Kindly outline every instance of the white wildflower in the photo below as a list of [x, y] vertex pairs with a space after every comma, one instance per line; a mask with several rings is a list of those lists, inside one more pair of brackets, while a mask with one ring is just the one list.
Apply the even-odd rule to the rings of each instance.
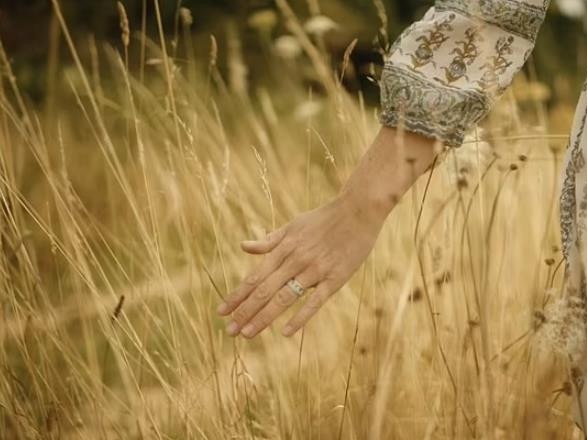
[[306, 120], [310, 119], [318, 114], [323, 106], [319, 102], [315, 101], [305, 101], [297, 106], [294, 112], [294, 118], [298, 120]]
[[567, 16], [573, 18], [579, 19], [584, 17], [587, 11], [586, 5], [584, 0], [558, 0], [557, 4], [562, 14]]
[[340, 26], [330, 18], [326, 16], [322, 15], [316, 15], [311, 18], [305, 23], [304, 27], [306, 31], [310, 34], [315, 35], [322, 35], [330, 31], [337, 29]]
[[271, 31], [276, 25], [278, 20], [276, 14], [273, 10], [269, 9], [264, 9], [254, 13], [249, 16], [248, 21], [248, 25], [258, 31], [262, 32]]
[[276, 54], [281, 57], [285, 59], [293, 59], [297, 57], [302, 53], [302, 49], [297, 39], [290, 35], [284, 35], [276, 39], [273, 47]]

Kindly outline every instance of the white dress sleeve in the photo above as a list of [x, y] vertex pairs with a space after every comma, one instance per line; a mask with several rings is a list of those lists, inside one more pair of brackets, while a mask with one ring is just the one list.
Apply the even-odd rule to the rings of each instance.
[[549, 0], [436, 0], [434, 7], [430, 8], [422, 19], [409, 26], [394, 43], [385, 57], [385, 63], [380, 81], [382, 110], [379, 121], [385, 126], [396, 127], [400, 125], [407, 130], [440, 140], [446, 145], [452, 147], [461, 145], [465, 134], [486, 116], [495, 101], [511, 83], [514, 76], [521, 68], [533, 49], [536, 37], [545, 17]]

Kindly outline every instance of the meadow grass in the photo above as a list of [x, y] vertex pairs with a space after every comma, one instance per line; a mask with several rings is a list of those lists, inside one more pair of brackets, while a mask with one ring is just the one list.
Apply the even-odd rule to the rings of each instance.
[[[496, 108], [484, 130], [477, 130], [460, 149], [444, 153], [434, 168], [421, 178], [390, 216], [370, 257], [347, 285], [319, 313], [303, 332], [288, 340], [278, 334], [286, 316], [255, 340], [227, 337], [215, 306], [259, 260], [239, 251], [239, 241], [261, 235], [334, 197], [377, 131], [376, 109], [365, 107], [361, 94], [352, 95], [341, 86], [341, 69], [333, 72], [320, 43], [308, 37], [284, 0], [278, 1], [286, 26], [305, 53], [305, 58], [281, 60], [268, 49], [268, 87], [248, 85], [237, 32], [230, 28], [224, 52], [212, 38], [208, 60], [194, 58], [189, 11], [179, 13], [174, 38], [167, 41], [157, 8], [158, 34], [151, 40], [130, 27], [121, 10], [121, 48], [72, 40], [57, 0], [53, 0], [56, 21], [72, 57], [73, 67], [59, 66], [45, 110], [33, 107], [21, 93], [4, 48], [0, 48], [3, 79], [0, 89], [0, 188], [2, 324], [0, 328], [0, 438], [144, 439], [449, 439], [482, 438], [511, 439], [574, 438], [568, 367], [541, 335], [545, 306], [560, 297], [564, 269], [559, 245], [557, 195], [567, 132], [549, 127], [547, 109], [537, 100], [522, 101], [510, 90]], [[129, 48], [139, 47], [140, 65], [135, 74], [129, 67]], [[226, 57], [227, 73], [221, 74], [216, 61]], [[305, 85], [309, 74], [314, 87]]]

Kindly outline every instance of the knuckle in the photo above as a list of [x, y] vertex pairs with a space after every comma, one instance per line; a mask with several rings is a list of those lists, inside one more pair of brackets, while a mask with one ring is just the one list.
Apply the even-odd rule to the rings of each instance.
[[320, 308], [323, 305], [324, 301], [322, 297], [318, 295], [313, 295], [308, 298], [307, 305], [307, 307], [312, 310], [316, 310]]
[[280, 265], [285, 261], [289, 254], [289, 252], [286, 248], [282, 248], [277, 250], [273, 256], [274, 260], [277, 265]]
[[314, 266], [312, 269], [315, 274], [321, 279], [328, 274], [329, 270], [329, 267], [326, 262], [319, 260], [315, 262]]
[[251, 274], [246, 277], [245, 276], [244, 283], [245, 285], [250, 287], [255, 286], [258, 282], [259, 278], [257, 274]]
[[253, 324], [255, 331], [260, 331], [266, 328], [269, 324], [269, 320], [264, 316], [259, 316], [255, 321]]
[[265, 286], [259, 286], [252, 295], [254, 299], [259, 301], [263, 301], [267, 300], [270, 296], [271, 295], [271, 291]]
[[285, 245], [290, 248], [299, 246], [300, 242], [300, 238], [299, 235], [295, 234], [289, 234], [289, 235], [285, 237], [283, 241], [284, 245]]
[[308, 250], [308, 248], [307, 244], [306, 244], [299, 242], [296, 247], [295, 250], [295, 254], [300, 256], [302, 255], [306, 255]]
[[232, 318], [235, 321], [240, 324], [246, 323], [248, 316], [247, 312], [242, 308], [239, 308], [233, 313]]
[[326, 273], [330, 271], [330, 270], [333, 266], [332, 257], [328, 255], [321, 255], [316, 261], [315, 265], [314, 266], [317, 271], [321, 273]]
[[312, 259], [308, 252], [303, 248], [300, 248], [295, 254], [295, 260], [298, 265], [305, 266], [311, 263]]
[[336, 270], [337, 269], [330, 269], [325, 273], [323, 274], [322, 279], [322, 283], [335, 284], [335, 281], [339, 279], [340, 277]]
[[288, 306], [292, 303], [294, 298], [293, 297], [292, 293], [285, 290], [280, 290], [276, 296], [275, 300], [278, 305], [278, 306], [285, 307], [283, 306]]
[[291, 249], [295, 246], [293, 237], [289, 235], [282, 240], [282, 249], [285, 251], [287, 251]]
[[268, 258], [269, 258], [275, 263], [279, 264], [284, 261], [284, 260], [290, 252], [289, 248], [284, 245], [280, 245], [275, 248], [268, 254]]
[[305, 265], [305, 257], [302, 256], [298, 254], [293, 254], [292, 257], [288, 259], [287, 266], [287, 270], [290, 271], [300, 271]]

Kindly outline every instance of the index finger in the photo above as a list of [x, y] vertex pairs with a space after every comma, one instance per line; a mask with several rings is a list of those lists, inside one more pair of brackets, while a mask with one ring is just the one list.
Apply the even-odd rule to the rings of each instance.
[[272, 273], [279, 268], [289, 253], [287, 249], [283, 246], [278, 247], [265, 256], [259, 266], [249, 273], [244, 279], [238, 287], [227, 296], [222, 304], [217, 309], [218, 314], [223, 315], [228, 315], [234, 310], [250, 295], [252, 291]]

